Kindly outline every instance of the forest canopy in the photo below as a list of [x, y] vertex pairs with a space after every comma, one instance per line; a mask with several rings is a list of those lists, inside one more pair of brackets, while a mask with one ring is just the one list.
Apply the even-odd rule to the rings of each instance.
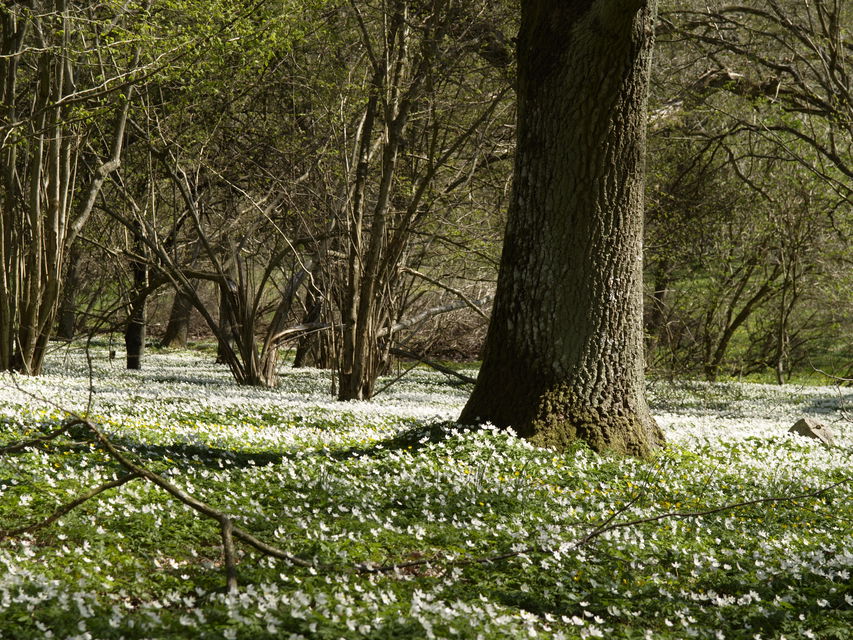
[[[517, 7], [511, 1], [423, 2], [261, 1], [249, 4], [178, 2], [31, 2], [3, 6], [2, 92], [4, 279], [0, 307], [0, 367], [38, 374], [48, 340], [95, 333], [124, 334], [129, 367], [141, 366], [145, 341], [180, 347], [191, 337], [213, 337], [237, 382], [274, 386], [281, 348], [297, 350], [295, 362], [340, 370], [335, 392], [342, 398], [370, 398], [377, 378], [401, 352], [434, 360], [478, 358], [495, 285], [514, 157]], [[820, 368], [842, 377], [851, 373], [851, 186], [850, 6], [840, 1], [767, 0], [754, 6], [681, 2], [660, 6], [651, 84], [645, 240], [645, 349], [652, 373], [717, 377], [772, 376], [779, 382]]]

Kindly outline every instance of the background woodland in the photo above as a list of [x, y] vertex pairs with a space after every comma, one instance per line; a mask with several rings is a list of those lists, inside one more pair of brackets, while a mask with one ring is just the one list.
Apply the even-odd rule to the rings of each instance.
[[[240, 384], [273, 386], [282, 349], [295, 349], [294, 363], [337, 370], [333, 392], [343, 399], [368, 399], [395, 357], [476, 361], [484, 335], [495, 282], [511, 176], [514, 139], [514, 3], [502, 0], [264, 1], [247, 4], [190, 1], [81, 3], [57, 0], [3, 5], [0, 62], [3, 281], [0, 285], [0, 368], [38, 374], [51, 339], [100, 334], [124, 343], [129, 369], [141, 367], [145, 346], [182, 347], [189, 339], [216, 338], [219, 356]], [[851, 7], [840, 0], [765, 0], [744, 5], [664, 1], [658, 19], [650, 115], [645, 247], [647, 366], [656, 375], [720, 378], [756, 375], [779, 382], [818, 369], [847, 378], [853, 371], [853, 270], [851, 198], [853, 147]]]

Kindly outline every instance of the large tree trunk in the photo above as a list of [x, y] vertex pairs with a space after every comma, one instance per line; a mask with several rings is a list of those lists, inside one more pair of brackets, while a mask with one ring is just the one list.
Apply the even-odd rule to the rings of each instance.
[[664, 437], [652, 418], [645, 401], [642, 320], [642, 244], [645, 119], [654, 1], [604, 0], [569, 2], [562, 0], [524, 0], [518, 44], [518, 134], [514, 184], [494, 309], [478, 382], [459, 420], [464, 423], [486, 421], [510, 427], [539, 444], [563, 448], [578, 438], [596, 449], [645, 456], [662, 443]]

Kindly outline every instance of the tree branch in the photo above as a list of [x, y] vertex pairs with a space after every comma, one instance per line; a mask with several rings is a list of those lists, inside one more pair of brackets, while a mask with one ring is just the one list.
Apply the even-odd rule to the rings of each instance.
[[482, 311], [481, 307], [476, 304], [467, 296], [463, 292], [459, 290], [444, 284], [439, 281], [416, 270], [408, 267], [402, 267], [401, 271], [414, 275], [457, 296], [469, 306], [473, 310], [485, 320], [490, 318]]
[[441, 364], [409, 351], [396, 347], [390, 347], [390, 353], [397, 356], [416, 360], [446, 375], [455, 377], [465, 383], [472, 384], [476, 384], [476, 379], [458, 372]]
[[[383, 337], [395, 333], [400, 330], [405, 329], [433, 316], [464, 308], [469, 305], [462, 301], [455, 302], [431, 308], [424, 311], [409, 318], [400, 321], [391, 326], [377, 331], [376, 337]], [[476, 305], [482, 306], [491, 302], [495, 296], [489, 295], [481, 299], [472, 302]]]
[[141, 477], [139, 473], [131, 473], [114, 480], [103, 484], [79, 496], [70, 502], [65, 504], [60, 507], [51, 515], [45, 519], [39, 522], [14, 529], [4, 530], [0, 530], [0, 540], [10, 537], [14, 537], [32, 532], [50, 525], [61, 517], [92, 498], [110, 489], [118, 487], [134, 479]]
[[[321, 565], [303, 559], [263, 542], [247, 531], [234, 525], [230, 516], [215, 509], [178, 488], [156, 473], [128, 459], [92, 421], [69, 413], [73, 418], [57, 431], [62, 432], [78, 425], [89, 430], [103, 449], [115, 460], [129, 471], [127, 475], [99, 486], [61, 507], [44, 521], [13, 530], [0, 531], [0, 538], [26, 533], [49, 524], [91, 498], [109, 489], [120, 486], [136, 478], [144, 478], [202, 515], [218, 522], [221, 530], [227, 589], [232, 593], [237, 592], [235, 537], [264, 554], [285, 560], [297, 566], [320, 570], [331, 574], [351, 571], [362, 574], [386, 574], [429, 565], [441, 560], [440, 556], [387, 565], [360, 564], [339, 566]], [[528, 546], [508, 552], [472, 558], [461, 558], [445, 562], [444, 566], [468, 566], [476, 564], [488, 564], [529, 554], [553, 554], [584, 547], [603, 535], [613, 530], [651, 523], [670, 518], [697, 518], [722, 512], [756, 505], [817, 498], [831, 490], [850, 482], [850, 477], [816, 490], [791, 496], [781, 496], [742, 501], [699, 511], [676, 511], [615, 523], [616, 518], [632, 507], [644, 493], [640, 492], [588, 533], [559, 548]], [[4, 448], [6, 450], [20, 450], [21, 443]], [[49, 436], [54, 437], [59, 433], [53, 432]], [[38, 442], [42, 439], [27, 442]]]
[[[835, 488], [851, 482], [850, 477], [812, 492], [789, 496], [772, 497], [752, 500], [729, 504], [701, 511], [689, 512], [669, 512], [655, 516], [619, 522], [612, 521], [635, 503], [639, 495], [634, 498], [587, 534], [568, 545], [568, 549], [577, 550], [589, 544], [597, 538], [613, 530], [645, 524], [671, 518], [696, 518], [736, 509], [768, 503], [787, 502], [809, 498], [815, 498]], [[562, 548], [537, 547], [530, 545], [518, 550], [487, 556], [449, 561], [447, 565], [462, 566], [492, 563], [534, 553], [548, 555], [563, 551]], [[428, 565], [434, 562], [435, 558], [426, 560], [418, 560], [390, 565], [372, 566], [364, 563], [357, 566], [358, 572], [372, 574], [394, 573], [404, 569]]]
[[43, 436], [9, 445], [4, 447], [0, 447], [0, 455], [20, 451], [26, 448], [47, 442], [56, 438], [66, 432], [68, 428], [68, 424], [63, 426]]

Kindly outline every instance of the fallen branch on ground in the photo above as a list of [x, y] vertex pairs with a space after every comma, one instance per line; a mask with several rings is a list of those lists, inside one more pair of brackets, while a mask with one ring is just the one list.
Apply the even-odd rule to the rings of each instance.
[[104, 483], [69, 502], [61, 506], [52, 514], [45, 519], [37, 523], [9, 530], [0, 530], [0, 540], [9, 537], [14, 537], [34, 532], [51, 524], [77, 507], [81, 505], [90, 499], [110, 489], [121, 486], [134, 479], [141, 477], [138, 473], [130, 473], [115, 480]]
[[48, 433], [43, 436], [11, 444], [4, 447], [0, 447], [0, 455], [8, 453], [12, 453], [20, 451], [26, 448], [35, 446], [55, 439], [67, 431], [70, 425], [64, 425]]
[[[158, 474], [128, 459], [94, 423], [82, 417], [71, 414], [72, 418], [59, 429], [46, 435], [52, 439], [76, 426], [84, 427], [93, 434], [99, 445], [129, 473], [121, 478], [105, 483], [57, 509], [50, 517], [36, 524], [0, 532], [0, 538], [26, 534], [48, 525], [86, 501], [111, 488], [115, 488], [136, 478], [145, 478], [198, 513], [219, 523], [222, 540], [226, 583], [229, 592], [236, 592], [238, 588], [236, 566], [235, 538], [263, 554], [284, 560], [296, 566], [326, 573], [390, 574], [421, 567], [428, 567], [440, 564], [444, 567], [488, 564], [528, 555], [551, 555], [580, 549], [608, 532], [672, 518], [697, 518], [756, 505], [817, 498], [831, 490], [851, 482], [851, 477], [816, 490], [791, 496], [779, 496], [743, 501], [699, 511], [675, 511], [637, 519], [615, 522], [616, 518], [630, 509], [644, 494], [639, 492], [602, 522], [580, 538], [555, 548], [530, 545], [503, 553], [471, 558], [446, 559], [436, 555], [428, 559], [420, 559], [387, 565], [377, 565], [364, 563], [336, 566], [319, 564], [299, 557], [264, 542], [243, 528], [234, 525], [231, 516], [216, 509], [182, 490]], [[2, 452], [13, 452], [43, 442], [43, 437], [5, 447]]]
[[396, 347], [390, 347], [390, 353], [397, 356], [416, 360], [446, 375], [455, 377], [465, 383], [472, 384], [476, 384], [476, 378], [471, 377], [460, 373], [446, 366], [409, 351]]
[[[115, 460], [130, 473], [119, 479], [99, 486], [60, 508], [46, 520], [36, 524], [0, 533], [0, 538], [24, 534], [53, 522], [84, 502], [108, 489], [118, 486], [138, 477], [144, 478], [160, 488], [176, 499], [202, 515], [218, 522], [221, 530], [225, 563], [226, 583], [229, 591], [237, 591], [235, 552], [233, 538], [238, 539], [264, 554], [285, 560], [297, 566], [308, 568], [317, 568], [314, 563], [290, 554], [285, 551], [261, 541], [249, 532], [234, 525], [230, 516], [217, 510], [180, 489], [158, 474], [139, 464], [133, 462], [117, 449], [110, 439], [90, 420], [70, 413], [72, 418], [59, 429], [49, 435], [53, 438], [75, 427], [82, 427], [91, 432], [99, 445]], [[7, 451], [20, 451], [31, 443], [39, 444], [44, 439], [37, 439], [5, 447]]]
[[[583, 548], [597, 538], [613, 530], [645, 524], [671, 518], [696, 518], [745, 507], [768, 503], [786, 502], [818, 497], [835, 488], [851, 482], [852, 478], [847, 478], [812, 492], [789, 496], [772, 497], [734, 503], [697, 512], [669, 512], [649, 517], [619, 522], [612, 522], [616, 517], [631, 507], [638, 500], [639, 494], [587, 534], [561, 548], [552, 548], [532, 546], [495, 555], [449, 560], [445, 564], [451, 566], [464, 566], [478, 564], [488, 564], [530, 554], [547, 555]], [[364, 564], [358, 565], [359, 572], [372, 574], [391, 573], [420, 566], [431, 565], [435, 560], [415, 560], [409, 562], [390, 565], [371, 566]]]

